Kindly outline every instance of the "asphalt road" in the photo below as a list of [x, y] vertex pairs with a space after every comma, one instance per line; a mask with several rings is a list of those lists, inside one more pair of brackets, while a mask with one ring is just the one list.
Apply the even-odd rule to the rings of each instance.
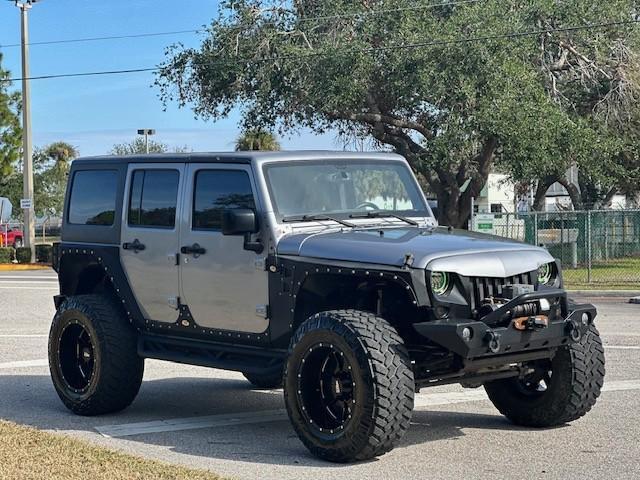
[[147, 360], [145, 378], [139, 396], [130, 408], [118, 414], [91, 418], [73, 416], [63, 406], [52, 388], [46, 364], [47, 332], [54, 311], [51, 297], [58, 289], [52, 272], [0, 273], [0, 418], [80, 437], [97, 444], [156, 459], [206, 469], [236, 478], [287, 479], [311, 478], [336, 479], [514, 478], [575, 479], [600, 478], [640, 478], [640, 305], [629, 305], [624, 298], [592, 298], [599, 311], [598, 324], [606, 345], [607, 371], [605, 389], [597, 405], [587, 416], [567, 426], [543, 431], [514, 427], [497, 413], [481, 389], [465, 390], [457, 386], [437, 387], [418, 394], [411, 428], [398, 448], [377, 460], [353, 465], [334, 465], [317, 460], [301, 445], [283, 412], [282, 391], [255, 391], [239, 374]]

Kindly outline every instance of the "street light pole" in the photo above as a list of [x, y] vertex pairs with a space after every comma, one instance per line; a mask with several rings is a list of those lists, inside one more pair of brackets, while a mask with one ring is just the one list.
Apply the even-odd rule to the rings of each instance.
[[32, 7], [33, 0], [14, 2], [21, 12], [21, 41], [22, 63], [22, 102], [23, 124], [23, 198], [30, 200], [30, 204], [23, 210], [25, 227], [24, 230], [24, 245], [31, 249], [31, 263], [35, 262], [35, 250], [34, 246], [35, 234], [35, 224], [33, 199], [34, 195], [33, 167], [32, 148], [32, 135], [31, 124], [29, 70], [29, 43], [28, 20], [28, 10]]
[[137, 133], [140, 135], [144, 135], [145, 139], [145, 148], [146, 154], [149, 154], [149, 136], [151, 135], [155, 135], [156, 132], [155, 129], [138, 129]]

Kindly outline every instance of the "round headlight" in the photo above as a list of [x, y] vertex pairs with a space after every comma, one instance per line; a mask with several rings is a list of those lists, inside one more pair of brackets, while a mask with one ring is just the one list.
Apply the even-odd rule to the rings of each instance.
[[552, 263], [548, 263], [543, 265], [538, 268], [538, 283], [543, 284], [548, 284], [552, 282], [553, 278], [553, 273], [554, 271]]
[[446, 272], [431, 272], [431, 287], [434, 294], [438, 295], [442, 295], [446, 294], [449, 289], [450, 285], [450, 275]]

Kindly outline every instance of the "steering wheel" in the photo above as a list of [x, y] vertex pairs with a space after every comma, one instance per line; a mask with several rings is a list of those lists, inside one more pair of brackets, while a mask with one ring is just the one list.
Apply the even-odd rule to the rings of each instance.
[[357, 210], [369, 208], [373, 210], [380, 210], [380, 209], [376, 204], [372, 202], [366, 201], [367, 202], [362, 202], [362, 203], [356, 206], [356, 208]]

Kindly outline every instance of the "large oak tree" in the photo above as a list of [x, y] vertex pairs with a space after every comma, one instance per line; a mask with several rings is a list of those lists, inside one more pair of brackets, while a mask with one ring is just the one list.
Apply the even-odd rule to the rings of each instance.
[[[212, 22], [199, 49], [174, 46], [170, 50], [157, 78], [163, 100], [191, 106], [198, 116], [215, 119], [225, 117], [237, 106], [243, 111], [243, 128], [277, 128], [282, 134], [303, 126], [317, 132], [336, 131], [344, 135], [367, 137], [405, 156], [423, 183], [438, 198], [441, 223], [464, 227], [470, 213], [470, 200], [479, 194], [496, 163], [519, 180], [552, 176], [556, 179], [571, 163], [589, 157], [594, 127], [558, 96], [560, 82], [550, 76], [549, 60], [559, 60], [557, 72], [571, 66], [587, 38], [591, 46], [608, 44], [631, 30], [632, 26], [614, 25], [592, 29], [584, 26], [605, 21], [629, 21], [632, 1], [618, 0], [607, 2], [541, 0], [533, 2], [494, 0], [417, 3], [413, 0], [311, 0], [307, 1], [233, 0], [222, 2], [219, 17]], [[595, 34], [600, 43], [591, 42]], [[567, 77], [566, 91], [572, 81]]]

